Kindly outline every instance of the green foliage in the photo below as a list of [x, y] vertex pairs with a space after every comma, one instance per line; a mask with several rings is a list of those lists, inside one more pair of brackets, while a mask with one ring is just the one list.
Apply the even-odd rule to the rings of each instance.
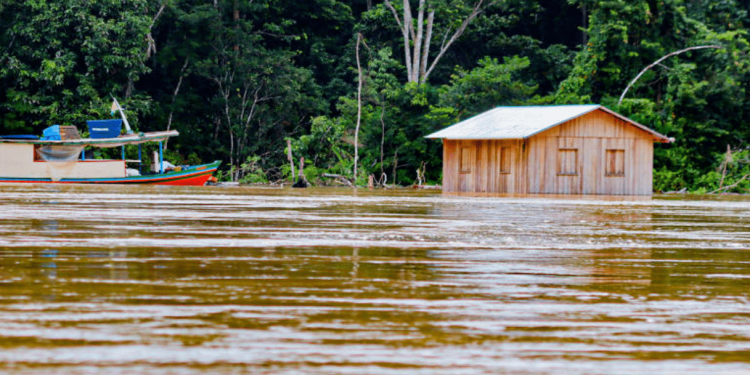
[[247, 158], [245, 162], [241, 164], [242, 176], [239, 180], [240, 183], [251, 184], [263, 183], [267, 183], [268, 179], [265, 173], [259, 164], [261, 157], [256, 155], [252, 155]]
[[[141, 0], [125, 2], [115, 1], [84, 2], [73, 0], [6, 1], [0, 12], [0, 23], [4, 24], [0, 32], [0, 85], [0, 126], [13, 131], [36, 131], [53, 124], [70, 124], [83, 125], [84, 120], [108, 116], [110, 93], [127, 97], [121, 102], [132, 114], [147, 113], [150, 99], [146, 95], [132, 101], [129, 94], [131, 85], [147, 72], [144, 42], [151, 19], [148, 10], [148, 2]], [[138, 116], [133, 116], [136, 125]]]
[[451, 83], [441, 90], [441, 103], [451, 105], [455, 108], [473, 115], [501, 105], [520, 105], [536, 91], [537, 86], [528, 84], [518, 80], [519, 73], [529, 67], [530, 63], [528, 58], [514, 56], [509, 58], [505, 58], [502, 64], [496, 59], [486, 57], [480, 60], [477, 67], [469, 72], [459, 67], [456, 72], [451, 78]]
[[322, 116], [313, 119], [309, 134], [292, 141], [292, 146], [293, 154], [296, 158], [303, 157], [310, 163], [337, 174], [348, 175], [352, 172], [349, 168], [353, 166], [353, 160], [350, 159], [353, 152], [353, 147], [345, 141], [347, 133], [347, 127], [351, 128], [351, 123], [346, 122], [341, 119], [332, 119]]

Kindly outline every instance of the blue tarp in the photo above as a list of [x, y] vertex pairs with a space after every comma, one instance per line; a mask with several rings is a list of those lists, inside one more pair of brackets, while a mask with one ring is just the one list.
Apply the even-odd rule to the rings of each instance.
[[53, 125], [43, 130], [43, 135], [41, 139], [44, 140], [61, 140], [59, 125]]

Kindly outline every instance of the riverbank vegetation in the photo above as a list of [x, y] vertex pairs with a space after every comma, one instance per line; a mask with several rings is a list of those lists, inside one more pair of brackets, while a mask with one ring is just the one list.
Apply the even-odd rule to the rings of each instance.
[[[0, 0], [0, 134], [37, 133], [50, 124], [84, 125], [85, 120], [109, 117], [110, 94], [118, 96], [138, 131], [177, 129], [182, 136], [169, 142], [167, 156], [176, 163], [223, 160], [226, 180], [249, 182], [291, 180], [290, 150], [295, 162], [304, 157], [304, 174], [310, 182], [323, 181], [326, 175], [342, 176], [362, 186], [371, 175], [376, 183], [411, 184], [415, 181], [439, 182], [441, 171], [441, 143], [423, 136], [495, 106], [514, 105], [600, 103], [677, 140], [671, 145], [656, 145], [654, 188], [661, 191], [746, 192], [750, 189], [747, 160], [750, 116], [748, 41], [750, 3], [738, 0], [414, 0], [410, 1], [362, 0], [134, 0], [125, 2], [110, 0]], [[697, 46], [711, 47], [692, 50], [657, 61], [671, 53]]]

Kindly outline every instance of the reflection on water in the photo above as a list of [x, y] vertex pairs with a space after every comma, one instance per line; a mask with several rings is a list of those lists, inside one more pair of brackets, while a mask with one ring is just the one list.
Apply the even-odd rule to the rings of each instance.
[[133, 187], [33, 186], [0, 186], [0, 371], [22, 373], [180, 373], [470, 374], [485, 373], [613, 374], [630, 373], [747, 373], [750, 369], [750, 198], [701, 198], [493, 197], [443, 196], [434, 192]]

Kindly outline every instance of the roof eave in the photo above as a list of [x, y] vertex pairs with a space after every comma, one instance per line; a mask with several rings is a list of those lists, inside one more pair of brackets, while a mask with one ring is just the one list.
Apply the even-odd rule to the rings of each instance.
[[424, 137], [426, 138], [435, 139], [458, 140], [511, 140], [526, 139], [528, 138], [520, 137], [501, 137], [503, 138], [497, 137]]
[[599, 109], [622, 120], [627, 122], [636, 127], [652, 135], [654, 142], [665, 143], [671, 143], [675, 141], [675, 138], [671, 138], [661, 134], [633, 120], [629, 118], [615, 112], [603, 106], [599, 106], [598, 110]]

